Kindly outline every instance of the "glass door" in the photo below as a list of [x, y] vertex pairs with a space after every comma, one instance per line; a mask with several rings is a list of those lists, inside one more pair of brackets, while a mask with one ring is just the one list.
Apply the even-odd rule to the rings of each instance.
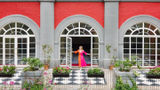
[[66, 42], [67, 40], [66, 47], [66, 55], [67, 59], [66, 57], [66, 62], [67, 66], [71, 67], [72, 65], [71, 66], [72, 62], [72, 38], [71, 37], [67, 37], [67, 38]]
[[4, 62], [3, 60], [3, 65], [14, 65], [15, 63], [15, 51], [16, 53], [15, 48], [15, 38], [4, 38], [5, 40], [4, 39], [5, 44], [4, 42], [5, 46], [4, 44], [5, 47], [3, 51], [5, 51], [2, 53], [6, 53], [2, 55], [4, 55], [4, 60], [3, 58]]
[[28, 47], [29, 42], [28, 44], [27, 41], [29, 39], [25, 38], [17, 38], [17, 50], [16, 48], [17, 52], [17, 64], [20, 65], [25, 65], [25, 64], [22, 60], [23, 58], [28, 57], [29, 57], [29, 53], [28, 55], [29, 49], [28, 50], [29, 45]]
[[97, 66], [99, 65], [99, 42], [98, 37], [92, 37], [91, 40], [91, 66], [95, 67], [94, 66], [96, 67]]
[[5, 51], [2, 53], [6, 53], [2, 55], [4, 55], [4, 60], [3, 58], [4, 62], [3, 60], [3, 65], [25, 65], [25, 64], [22, 60], [23, 58], [28, 57], [29, 57], [29, 50], [28, 46], [29, 48], [29, 43], [27, 43], [29, 39], [25, 37], [18, 38], [18, 37], [11, 38], [7, 37], [8, 38], [4, 38], [4, 47], [5, 47], [3, 51]]

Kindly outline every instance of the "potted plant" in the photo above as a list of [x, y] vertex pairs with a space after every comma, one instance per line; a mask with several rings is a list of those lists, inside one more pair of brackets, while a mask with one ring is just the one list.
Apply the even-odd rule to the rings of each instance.
[[114, 66], [114, 62], [116, 61], [116, 57], [114, 56], [113, 55], [109, 68], [111, 70], [113, 70]]
[[131, 61], [129, 58], [127, 58], [124, 60], [117, 60], [114, 65], [114, 66], [119, 68], [119, 71], [124, 72], [129, 72], [130, 71], [132, 66], [136, 65], [136, 63], [137, 63], [135, 59], [137, 58], [135, 57], [131, 57]]
[[69, 74], [71, 71], [69, 67], [55, 67], [57, 68], [53, 68], [53, 77], [69, 77]]
[[160, 78], [160, 67], [156, 67], [158, 68], [149, 69], [151, 70], [147, 73], [146, 72], [146, 77], [149, 78]]
[[41, 76], [43, 72], [43, 71], [39, 69], [42, 67], [43, 67], [43, 65], [39, 58], [23, 58], [23, 60], [27, 65], [28, 63], [28, 66], [24, 68], [23, 69], [24, 72], [22, 74], [23, 78], [22, 76], [22, 86], [25, 82], [25, 81], [33, 83], [36, 82], [34, 80], [40, 77], [41, 77]]
[[[111, 55], [112, 57], [109, 67], [110, 70], [113, 70], [114, 66], [114, 62], [115, 62], [117, 57], [115, 56], [112, 56], [111, 54], [111, 45], [107, 44], [109, 45], [106, 45], [106, 50], [111, 58]], [[116, 52], [118, 50], [114, 49], [112, 50]]]
[[48, 70], [48, 69], [50, 65], [51, 55], [53, 51], [52, 47], [46, 44], [44, 45], [42, 45], [42, 49], [44, 54], [44, 59], [45, 57], [44, 62], [44, 69], [47, 70]]
[[4, 67], [0, 68], [0, 77], [11, 77], [15, 74], [13, 73], [16, 73], [15, 69], [17, 68], [14, 66], [2, 66]]
[[24, 76], [35, 77], [40, 77], [42, 72], [43, 71], [39, 70], [42, 66], [43, 68], [43, 65], [40, 60], [39, 58], [23, 58], [23, 61], [27, 63], [29, 66], [28, 66], [23, 69], [24, 73], [23, 74]]
[[125, 60], [119, 60], [115, 61], [115, 62], [114, 66], [117, 67], [115, 70], [116, 75], [124, 77], [127, 77], [127, 75], [132, 76], [133, 76], [133, 72], [131, 72], [131, 70], [132, 66], [136, 65], [135, 57], [132, 57], [130, 61], [127, 57]]
[[88, 77], [104, 77], [104, 71], [100, 70], [102, 69], [96, 68], [92, 68], [94, 69], [89, 69], [87, 73]]

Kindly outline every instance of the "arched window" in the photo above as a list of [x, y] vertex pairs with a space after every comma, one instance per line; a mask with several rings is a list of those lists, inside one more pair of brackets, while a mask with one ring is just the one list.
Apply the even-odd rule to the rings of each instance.
[[[71, 41], [67, 39], [68, 37], [72, 37], [71, 38], [72, 41], [72, 38], [77, 37], [87, 37], [91, 39], [87, 42], [90, 42], [90, 46], [88, 48], [90, 47], [91, 49], [90, 48], [91, 58], [91, 63], [89, 64], [94, 65], [98, 65], [99, 61], [99, 39], [97, 33], [94, 28], [91, 28], [93, 27], [85, 23], [80, 22], [77, 22], [73, 23], [69, 25], [62, 31], [60, 41], [60, 61], [61, 65], [66, 65], [71, 61], [66, 61], [69, 60], [68, 57], [69, 53], [68, 55], [69, 52], [68, 51], [69, 47], [66, 47], [71, 45], [67, 45], [70, 43], [71, 43], [72, 46], [72, 44], [73, 42], [68, 42]], [[79, 42], [81, 42], [80, 40]]]
[[87, 35], [97, 35], [96, 31], [89, 25], [84, 23], [78, 22], [80, 23], [75, 23], [71, 24], [65, 28], [65, 29], [62, 33], [62, 35], [71, 35], [69, 36], [74, 35], [78, 35], [82, 36]]
[[143, 22], [136, 24], [130, 27], [127, 31], [124, 36], [124, 44], [123, 49], [124, 53], [123, 53], [124, 58], [130, 58], [131, 60], [131, 56], [137, 56], [137, 58], [136, 60], [140, 63], [141, 63], [142, 66], [156, 66], [157, 64], [160, 65], [160, 37], [160, 33], [159, 29], [155, 26], [149, 23]]
[[35, 51], [36, 46], [35, 41], [35, 36], [31, 29], [31, 28], [24, 24], [19, 22], [11, 22], [0, 29], [0, 64], [3, 65], [25, 65], [24, 61], [23, 63], [22, 60], [23, 58], [28, 57], [35, 57], [36, 49]]

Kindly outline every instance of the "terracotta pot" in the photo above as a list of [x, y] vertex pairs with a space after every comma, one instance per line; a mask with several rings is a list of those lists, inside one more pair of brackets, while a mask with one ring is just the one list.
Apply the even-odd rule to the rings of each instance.
[[112, 65], [110, 65], [109, 68], [111, 70], [113, 70], [114, 66]]
[[47, 64], [44, 65], [44, 70], [48, 70], [49, 69], [49, 65]]

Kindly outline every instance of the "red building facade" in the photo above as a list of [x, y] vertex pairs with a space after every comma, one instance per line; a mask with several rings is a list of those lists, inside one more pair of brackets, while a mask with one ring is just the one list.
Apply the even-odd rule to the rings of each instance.
[[[79, 0], [44, 0], [46, 1], [40, 0], [29, 0], [31, 1], [23, 0], [0, 0], [0, 64], [3, 65], [10, 64], [14, 64], [18, 66], [24, 66], [24, 63], [20, 60], [25, 57], [39, 57], [42, 61], [44, 60], [42, 48], [42, 45], [47, 44], [53, 47], [54, 52], [52, 53], [52, 57], [51, 65], [57, 64], [70, 66], [71, 67], [77, 64], [76, 59], [76, 55], [71, 54], [72, 51], [78, 49], [78, 46], [82, 45], [87, 52], [91, 54], [91, 56], [86, 56], [87, 64], [92, 67], [96, 66], [108, 68], [106, 67], [109, 66], [112, 56], [115, 56], [119, 59], [131, 58], [133, 56], [137, 56], [137, 61], [141, 63], [142, 66], [155, 66], [160, 64], [160, 39], [159, 35], [160, 25], [160, 2], [156, 0], [149, 1], [147, 0], [125, 0], [121, 1], [117, 0], [85, 0], [87, 1]], [[106, 47], [111, 45], [111, 52], [107, 52]]]

